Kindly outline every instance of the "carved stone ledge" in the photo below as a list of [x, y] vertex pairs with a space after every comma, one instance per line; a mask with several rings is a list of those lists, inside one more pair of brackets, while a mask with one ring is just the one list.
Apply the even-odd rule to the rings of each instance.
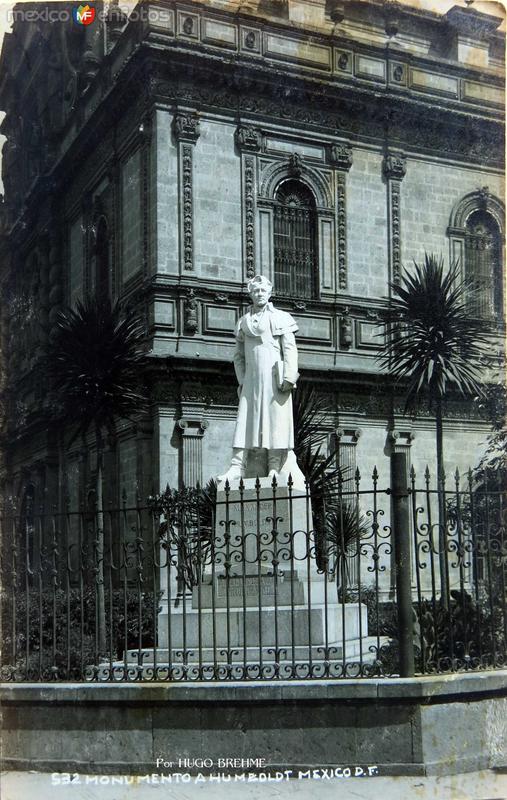
[[335, 436], [338, 443], [342, 445], [356, 445], [358, 441], [361, 436], [361, 429], [349, 429], [339, 428], [335, 430]]
[[259, 152], [262, 144], [262, 134], [260, 129], [250, 126], [239, 126], [236, 130], [235, 136], [237, 145], [239, 149], [249, 152]]
[[393, 429], [388, 432], [387, 437], [391, 445], [406, 446], [410, 446], [416, 435], [410, 431], [401, 431], [397, 429]]
[[348, 171], [352, 165], [353, 161], [353, 155], [352, 146], [345, 144], [335, 144], [330, 146], [329, 155], [329, 161], [332, 166], [341, 171]]
[[304, 168], [302, 156], [296, 152], [297, 153], [291, 153], [288, 158], [288, 171], [290, 176], [296, 178], [300, 177]]
[[339, 327], [340, 341], [340, 345], [345, 348], [350, 348], [353, 342], [352, 327], [352, 320], [349, 313], [349, 308], [345, 307], [343, 314], [341, 317]]
[[200, 135], [200, 127], [199, 120], [196, 114], [184, 113], [177, 113], [174, 118], [173, 123], [173, 129], [175, 137], [178, 141], [182, 141], [195, 143], [198, 139]]
[[187, 437], [189, 436], [194, 437], [202, 437], [209, 426], [209, 421], [205, 419], [192, 419], [187, 417], [183, 417], [178, 420], [178, 426], [181, 430], [182, 436]]
[[406, 173], [406, 156], [402, 153], [391, 153], [384, 156], [383, 167], [384, 176], [389, 179], [401, 181]]
[[478, 194], [479, 204], [483, 210], [487, 210], [491, 194], [488, 186], [484, 186], [478, 189]]
[[195, 333], [198, 328], [198, 313], [199, 305], [193, 289], [189, 288], [187, 291], [187, 295], [184, 302], [184, 331], [187, 333]]

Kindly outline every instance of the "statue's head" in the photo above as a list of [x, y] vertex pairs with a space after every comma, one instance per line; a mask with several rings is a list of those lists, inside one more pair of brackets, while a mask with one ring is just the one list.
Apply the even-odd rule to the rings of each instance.
[[272, 292], [273, 287], [271, 282], [265, 277], [260, 275], [257, 275], [247, 282], [247, 290], [255, 306], [263, 306], [268, 302]]

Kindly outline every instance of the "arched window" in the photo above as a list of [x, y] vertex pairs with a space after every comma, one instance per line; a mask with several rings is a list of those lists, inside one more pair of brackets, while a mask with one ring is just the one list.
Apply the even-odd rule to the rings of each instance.
[[105, 218], [101, 217], [97, 225], [95, 263], [95, 281], [97, 298], [102, 299], [110, 298], [110, 272], [109, 241], [108, 226]]
[[277, 296], [287, 296], [301, 298], [312, 298], [317, 296], [318, 278], [317, 258], [316, 213], [315, 199], [310, 189], [298, 180], [290, 179], [281, 183], [275, 194], [274, 213], [274, 281]]
[[471, 213], [466, 222], [465, 249], [465, 277], [475, 289], [470, 302], [470, 309], [477, 317], [502, 317], [503, 305], [502, 276], [502, 245], [499, 227], [492, 215], [483, 210], [478, 210]]
[[447, 232], [450, 245], [450, 262], [460, 264], [462, 275], [473, 288], [469, 296], [468, 308], [471, 315], [481, 318], [503, 321], [504, 293], [503, 251], [505, 211], [504, 204], [485, 186], [462, 197], [453, 207]]

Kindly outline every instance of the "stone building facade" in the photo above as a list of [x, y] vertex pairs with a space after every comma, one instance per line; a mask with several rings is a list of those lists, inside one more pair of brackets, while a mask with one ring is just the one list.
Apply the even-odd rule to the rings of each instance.
[[[229, 458], [237, 401], [232, 364], [234, 324], [247, 307], [246, 279], [260, 272], [275, 283], [274, 302], [297, 318], [301, 376], [316, 385], [332, 405], [327, 439], [342, 463], [369, 477], [376, 464], [381, 485], [388, 485], [390, 450], [402, 447], [419, 474], [435, 463], [434, 420], [423, 412], [414, 420], [403, 415], [403, 395], [378, 368], [379, 312], [404, 267], [430, 251], [459, 261], [464, 274], [482, 282], [481, 313], [498, 323], [498, 348], [492, 348], [492, 364], [501, 353], [504, 330], [503, 34], [498, 31], [502, 17], [458, 5], [442, 15], [391, 2], [339, 2], [332, 0], [212, 0], [207, 2], [151, 1], [137, 5], [128, 19], [120, 6], [95, 4], [96, 18], [91, 25], [18, 17], [5, 39], [1, 59], [0, 107], [5, 110], [3, 164], [5, 196], [1, 209], [2, 350], [4, 361], [4, 491], [19, 500], [29, 487], [41, 503], [80, 505], [86, 495], [79, 445], [73, 446], [62, 467], [62, 451], [47, 425], [48, 399], [41, 358], [48, 351], [56, 312], [92, 291], [135, 301], [147, 325], [146, 369], [151, 389], [151, 413], [136, 424], [122, 424], [107, 456], [107, 496], [112, 503], [166, 486], [202, 482], [224, 470]], [[465, 469], [478, 461], [489, 428], [472, 401], [451, 397], [446, 405], [445, 450], [446, 467]]]

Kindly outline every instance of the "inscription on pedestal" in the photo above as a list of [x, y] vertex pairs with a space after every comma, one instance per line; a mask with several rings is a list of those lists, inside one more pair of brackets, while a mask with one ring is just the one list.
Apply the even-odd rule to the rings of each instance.
[[[273, 580], [259, 580], [254, 576], [245, 576], [243, 586], [243, 578], [233, 577], [229, 579], [229, 597], [242, 597], [243, 593], [247, 597], [258, 597], [260, 588], [260, 595], [272, 596], [275, 592]], [[216, 598], [226, 598], [227, 594], [227, 581], [218, 579], [216, 589]]]
[[271, 570], [276, 566], [277, 570], [285, 572], [295, 569], [305, 561], [308, 548], [312, 548], [311, 513], [310, 501], [302, 491], [294, 489], [290, 495], [286, 486], [278, 486], [275, 498], [268, 478], [258, 491], [255, 487], [255, 480], [246, 479], [243, 493], [234, 487], [227, 495], [224, 489], [219, 489], [217, 495], [215, 534], [215, 562], [219, 571], [226, 560], [231, 562], [231, 575], [242, 574], [244, 562], [246, 575], [257, 575], [259, 562], [263, 571]]
[[201, 584], [199, 589], [194, 588], [192, 595], [192, 608], [196, 609], [225, 608], [240, 608], [244, 606], [250, 608], [271, 608], [275, 606], [297, 606], [304, 603], [304, 585], [295, 573], [279, 571], [276, 576], [263, 574], [259, 575], [231, 576], [227, 580], [222, 576], [216, 577], [213, 586], [212, 582], [205, 582]]

